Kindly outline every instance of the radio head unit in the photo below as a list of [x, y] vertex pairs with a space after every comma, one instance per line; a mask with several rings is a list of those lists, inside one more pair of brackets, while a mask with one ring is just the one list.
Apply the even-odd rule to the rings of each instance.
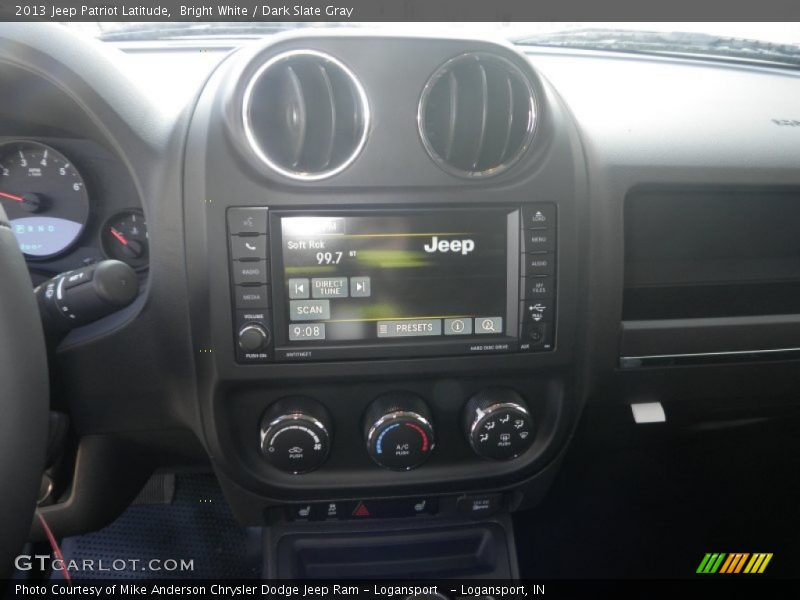
[[[260, 353], [278, 361], [320, 360], [472, 354], [551, 349], [552, 345], [553, 257], [553, 210], [539, 211], [543, 220], [537, 230], [526, 226], [526, 211], [516, 207], [292, 211], [270, 209], [268, 233], [264, 240], [269, 256], [271, 311], [257, 314], [271, 314], [271, 323], [264, 324], [271, 333], [271, 349]], [[540, 279], [542, 293], [530, 307], [525, 304], [531, 261], [545, 273], [530, 279]], [[542, 333], [540, 341], [531, 336], [526, 324], [526, 314]], [[526, 251], [526, 243], [535, 238], [547, 238], [535, 252]], [[245, 326], [246, 317], [237, 324]], [[242, 289], [235, 289], [237, 299]]]

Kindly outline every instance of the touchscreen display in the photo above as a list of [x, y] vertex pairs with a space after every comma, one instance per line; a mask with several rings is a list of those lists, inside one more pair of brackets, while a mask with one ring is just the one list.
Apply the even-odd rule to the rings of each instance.
[[282, 275], [283, 294], [275, 307], [286, 317], [278, 340], [289, 345], [365, 343], [378, 344], [430, 340], [484, 339], [488, 336], [502, 336], [513, 330], [507, 321], [508, 257], [511, 232], [519, 227], [517, 213], [509, 209], [466, 210], [449, 209], [440, 211], [420, 210], [372, 213], [335, 213], [308, 215], [281, 215], [279, 219], [280, 245], [279, 271]]

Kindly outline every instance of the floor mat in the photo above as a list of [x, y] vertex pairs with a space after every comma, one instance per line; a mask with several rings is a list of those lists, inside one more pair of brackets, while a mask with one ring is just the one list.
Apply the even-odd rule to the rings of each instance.
[[[169, 504], [144, 504], [131, 506], [113, 523], [100, 531], [63, 539], [62, 550], [66, 561], [95, 561], [93, 571], [72, 572], [73, 578], [133, 579], [172, 578], [252, 578], [260, 576], [260, 559], [258, 552], [260, 537], [257, 529], [243, 527], [235, 520], [214, 476], [210, 474], [177, 475], [173, 502]], [[191, 561], [192, 569], [180, 569], [181, 560]]]

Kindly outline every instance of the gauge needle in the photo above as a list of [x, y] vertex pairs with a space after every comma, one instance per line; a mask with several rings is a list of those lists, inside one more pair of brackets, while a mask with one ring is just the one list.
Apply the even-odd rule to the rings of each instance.
[[5, 192], [0, 192], [0, 198], [4, 198], [12, 200], [21, 203], [25, 201], [25, 199], [21, 196], [16, 195]]
[[128, 241], [123, 234], [116, 229], [112, 227], [110, 230], [112, 234], [123, 246], [127, 246], [129, 243]]

